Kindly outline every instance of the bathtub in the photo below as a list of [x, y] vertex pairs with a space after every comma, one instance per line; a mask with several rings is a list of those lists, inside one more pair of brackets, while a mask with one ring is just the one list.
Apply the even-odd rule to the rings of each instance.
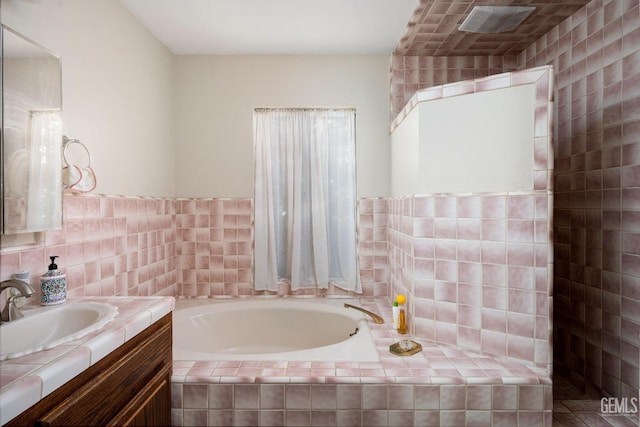
[[356, 310], [344, 308], [344, 302], [358, 305], [358, 301], [351, 299], [336, 299], [253, 298], [249, 299], [178, 299], [173, 314], [173, 360], [213, 361], [228, 360], [245, 361], [249, 360], [264, 361], [278, 360], [297, 361], [341, 361], [374, 362], [379, 361], [377, 349], [368, 325], [368, 316]]

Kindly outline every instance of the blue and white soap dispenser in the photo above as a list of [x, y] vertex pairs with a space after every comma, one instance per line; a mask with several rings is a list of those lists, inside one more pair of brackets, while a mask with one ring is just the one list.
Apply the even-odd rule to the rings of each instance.
[[66, 300], [66, 292], [67, 288], [66, 283], [66, 275], [59, 271], [58, 267], [55, 263], [55, 259], [59, 256], [50, 256], [51, 262], [46, 273], [42, 275], [40, 279], [41, 283], [41, 305], [52, 305], [64, 303]]

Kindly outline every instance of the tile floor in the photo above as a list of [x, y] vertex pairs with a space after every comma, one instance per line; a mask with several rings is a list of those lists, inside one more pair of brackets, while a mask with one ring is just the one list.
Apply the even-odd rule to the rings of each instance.
[[611, 415], [602, 413], [600, 400], [593, 400], [588, 398], [572, 386], [566, 381], [561, 378], [554, 377], [553, 384], [554, 403], [553, 412], [553, 427], [636, 427], [640, 426], [640, 421], [637, 414], [631, 415]]

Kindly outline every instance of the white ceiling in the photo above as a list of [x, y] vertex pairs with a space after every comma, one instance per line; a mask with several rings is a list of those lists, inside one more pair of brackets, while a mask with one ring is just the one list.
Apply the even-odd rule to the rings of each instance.
[[260, 55], [289, 54], [293, 55], [338, 54], [390, 54], [406, 30], [408, 21], [418, 4], [418, 0], [120, 0], [149, 31], [175, 54]]

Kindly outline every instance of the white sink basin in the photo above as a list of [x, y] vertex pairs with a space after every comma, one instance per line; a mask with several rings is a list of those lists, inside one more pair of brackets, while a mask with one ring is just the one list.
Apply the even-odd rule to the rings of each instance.
[[49, 349], [84, 336], [103, 327], [114, 319], [118, 312], [117, 307], [108, 304], [89, 302], [81, 302], [77, 303], [67, 303], [61, 306], [47, 307], [29, 310], [23, 310], [24, 317], [10, 322], [0, 324], [0, 361], [15, 358], [46, 349]]

